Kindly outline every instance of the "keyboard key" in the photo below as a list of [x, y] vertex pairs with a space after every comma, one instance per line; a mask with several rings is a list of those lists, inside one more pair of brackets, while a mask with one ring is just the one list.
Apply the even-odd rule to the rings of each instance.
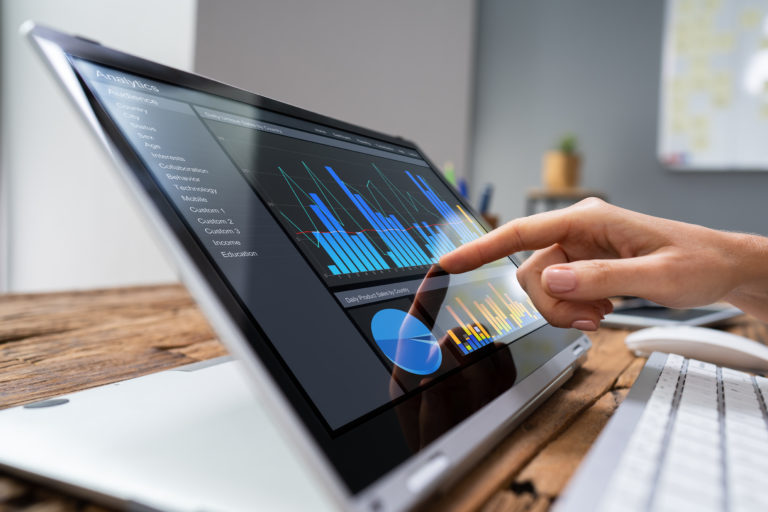
[[723, 498], [719, 488], [710, 486], [706, 490], [699, 483], [676, 477], [660, 483], [653, 504], [652, 510], [673, 511], [677, 512], [691, 510], [700, 511], [720, 511]]
[[717, 366], [713, 364], [697, 360], [689, 360], [688, 367], [688, 371], [695, 370], [700, 370], [709, 373], [714, 376], [716, 375]]

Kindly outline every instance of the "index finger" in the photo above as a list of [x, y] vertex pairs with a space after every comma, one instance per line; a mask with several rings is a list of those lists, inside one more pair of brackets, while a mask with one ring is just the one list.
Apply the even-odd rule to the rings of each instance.
[[555, 210], [513, 220], [491, 232], [473, 241], [463, 245], [440, 258], [439, 264], [446, 271], [452, 273], [459, 273], [468, 271], [490, 262], [519, 251], [528, 250], [535, 250], [548, 247], [562, 240], [567, 236], [574, 213], [569, 208], [561, 210]]

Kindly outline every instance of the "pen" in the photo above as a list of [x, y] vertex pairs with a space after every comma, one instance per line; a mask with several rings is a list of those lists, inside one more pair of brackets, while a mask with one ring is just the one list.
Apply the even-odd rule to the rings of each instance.
[[493, 184], [488, 184], [485, 188], [481, 197], [479, 212], [484, 215], [488, 213], [493, 192]]
[[467, 182], [464, 178], [460, 178], [458, 181], [457, 186], [458, 184], [458, 190], [462, 197], [467, 198], [468, 198], [468, 186]]

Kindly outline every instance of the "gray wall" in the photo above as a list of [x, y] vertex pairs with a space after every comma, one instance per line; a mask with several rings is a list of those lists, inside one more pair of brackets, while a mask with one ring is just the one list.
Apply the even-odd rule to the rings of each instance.
[[190, 69], [193, 61], [196, 0], [178, 0], [159, 2], [152, 0], [3, 0], [0, 4], [0, 37], [3, 53], [0, 71], [1, 105], [0, 129], [3, 135], [3, 152], [0, 159], [0, 274], [0, 291], [24, 292], [113, 286], [177, 280], [175, 270], [169, 265], [114, 169], [113, 164], [27, 40], [17, 33], [21, 23], [29, 19], [69, 32], [81, 34], [111, 46], [174, 66]]
[[325, 0], [321, 2], [306, 0], [230, 0], [224, 4], [213, 0], [200, 0], [198, 10], [198, 34], [195, 67], [196, 71], [273, 98], [377, 130], [416, 140], [437, 165], [451, 159], [460, 174], [464, 172], [468, 153], [475, 18], [475, 0], [391, 0]]
[[481, 186], [488, 181], [496, 183], [499, 189], [492, 207], [506, 220], [523, 214], [525, 189], [540, 185], [541, 156], [564, 132], [577, 132], [585, 155], [584, 186], [604, 190], [614, 204], [656, 215], [727, 229], [768, 233], [768, 173], [705, 172], [673, 172], [663, 169], [656, 158], [658, 96], [664, 0], [621, 1], [613, 0], [480, 0], [478, 16], [477, 71], [473, 157], [473, 184]]

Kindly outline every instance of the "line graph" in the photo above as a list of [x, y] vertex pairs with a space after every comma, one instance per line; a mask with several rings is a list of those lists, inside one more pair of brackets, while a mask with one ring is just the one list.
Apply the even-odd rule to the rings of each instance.
[[[453, 206], [441, 197], [420, 174], [403, 169], [399, 186], [373, 163], [363, 186], [355, 186], [343, 180], [335, 168], [324, 164], [325, 175], [321, 177], [305, 162], [301, 161], [305, 185], [299, 185], [297, 176], [278, 166], [278, 171], [295, 202], [292, 215], [280, 208], [278, 212], [282, 219], [295, 228], [294, 234], [313, 246], [326, 257], [325, 269], [335, 276], [365, 272], [423, 267], [436, 263], [441, 256], [461, 244], [476, 239], [484, 233], [482, 227], [457, 204]], [[305, 183], [311, 184], [314, 190], [309, 190]]]
[[258, 132], [215, 122], [212, 127], [222, 145], [286, 233], [328, 286], [348, 286], [385, 278], [400, 278], [420, 275], [441, 256], [459, 246], [484, 234], [485, 230], [459, 202], [457, 194], [436, 175], [426, 163], [410, 163], [263, 132]]

